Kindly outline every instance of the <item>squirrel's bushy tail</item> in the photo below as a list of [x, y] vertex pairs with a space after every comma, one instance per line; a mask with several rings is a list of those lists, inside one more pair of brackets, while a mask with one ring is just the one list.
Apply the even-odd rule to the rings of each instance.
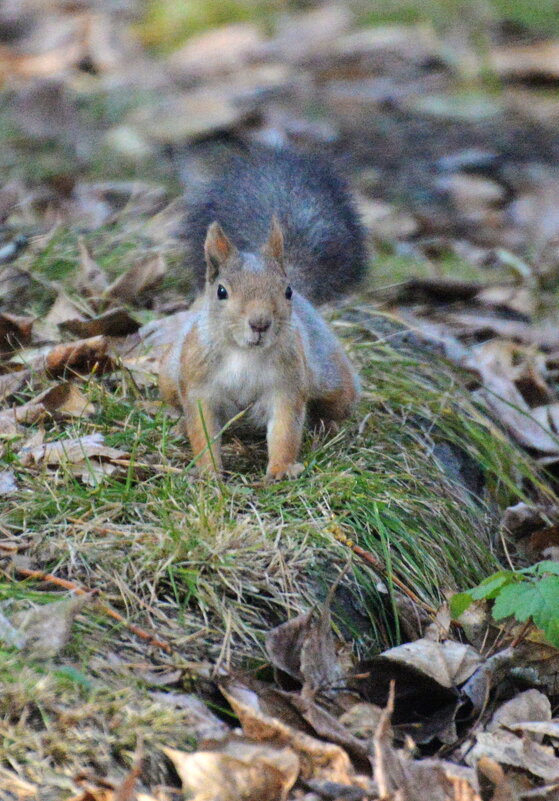
[[360, 282], [366, 270], [366, 256], [364, 232], [352, 199], [343, 180], [319, 157], [281, 148], [268, 148], [262, 146], [251, 149], [246, 155], [233, 155], [216, 176], [187, 200], [185, 234], [189, 258], [199, 289], [203, 288], [205, 279], [204, 242], [208, 226], [216, 220], [240, 251], [256, 252], [267, 240], [273, 215], [277, 216], [283, 229], [286, 263], [293, 287], [310, 300], [318, 303], [334, 299]]

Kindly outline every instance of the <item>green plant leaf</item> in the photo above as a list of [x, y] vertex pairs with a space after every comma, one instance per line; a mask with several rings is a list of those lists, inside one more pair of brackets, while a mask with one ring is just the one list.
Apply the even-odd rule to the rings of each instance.
[[547, 575], [537, 581], [505, 586], [496, 598], [493, 608], [493, 617], [498, 620], [511, 616], [521, 622], [525, 621], [530, 617], [538, 628], [542, 629], [550, 643], [559, 647], [559, 576], [553, 575]]
[[519, 574], [513, 571], [505, 571], [503, 570], [496, 573], [483, 580], [478, 586], [469, 591], [472, 600], [493, 599], [501, 592], [504, 587], [513, 583], [518, 583], [522, 578]]
[[554, 575], [559, 576], [559, 562], [550, 560], [544, 560], [533, 565], [530, 569], [534, 574], [539, 575], [551, 574]]
[[474, 601], [470, 592], [463, 592], [461, 593], [457, 593], [452, 596], [450, 600], [450, 610], [452, 618], [455, 619], [459, 618], [469, 607]]

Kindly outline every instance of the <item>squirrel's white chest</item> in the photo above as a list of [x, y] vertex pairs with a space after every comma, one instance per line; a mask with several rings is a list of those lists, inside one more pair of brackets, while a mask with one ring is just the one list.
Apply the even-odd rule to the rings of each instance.
[[266, 426], [271, 413], [271, 403], [278, 380], [278, 375], [271, 352], [254, 349], [248, 350], [232, 349], [222, 361], [219, 368], [213, 376], [211, 391], [214, 399], [218, 399], [218, 412], [225, 420], [230, 419], [248, 407], [247, 418], [255, 425]]

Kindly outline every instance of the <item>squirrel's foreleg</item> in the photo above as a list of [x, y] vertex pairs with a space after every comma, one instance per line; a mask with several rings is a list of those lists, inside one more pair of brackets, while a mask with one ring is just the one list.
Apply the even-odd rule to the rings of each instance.
[[222, 470], [219, 436], [219, 426], [212, 408], [205, 400], [193, 398], [188, 395], [183, 395], [182, 402], [184, 413], [186, 432], [188, 436], [197, 467], [202, 472], [219, 474]]
[[281, 396], [276, 399], [273, 407], [267, 430], [268, 454], [268, 466], [266, 476], [267, 481], [279, 480], [283, 478], [296, 478], [305, 468], [297, 460], [301, 445], [305, 412], [305, 403], [303, 398], [295, 398], [287, 396]]

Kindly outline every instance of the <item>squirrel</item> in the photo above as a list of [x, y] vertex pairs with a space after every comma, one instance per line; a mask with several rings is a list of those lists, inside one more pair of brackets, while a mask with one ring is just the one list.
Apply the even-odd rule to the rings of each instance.
[[200, 294], [189, 309], [180, 333], [163, 358], [160, 373], [160, 390], [164, 400], [184, 411], [185, 428], [198, 466], [203, 472], [222, 472], [219, 438], [226, 423], [240, 414], [255, 428], [267, 430], [268, 458], [267, 481], [298, 477], [304, 468], [298, 461], [305, 418], [331, 429], [350, 414], [361, 392], [357, 374], [336, 337], [311, 303], [338, 297], [342, 289], [354, 286], [362, 277], [366, 266], [363, 230], [344, 184], [321, 159], [282, 149], [259, 149], [245, 157], [235, 157], [221, 175], [208, 184], [202, 194], [191, 200], [186, 219], [186, 237]]

